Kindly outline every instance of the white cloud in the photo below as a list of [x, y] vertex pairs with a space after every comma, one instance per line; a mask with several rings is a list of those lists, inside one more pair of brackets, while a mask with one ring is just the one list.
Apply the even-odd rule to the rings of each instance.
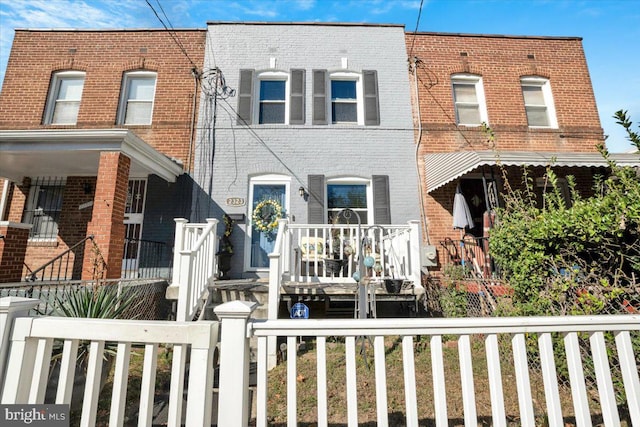
[[294, 0], [294, 4], [295, 4], [297, 9], [302, 10], [309, 10], [313, 9], [316, 5], [316, 0]]
[[[4, 73], [12, 43], [15, 28], [129, 28], [134, 27], [138, 28], [142, 25], [158, 27], [160, 25], [144, 1], [134, 0], [122, 0], [118, 1], [102, 0], [24, 0], [18, 1], [0, 0], [0, 81], [4, 79]], [[155, 21], [151, 20], [148, 16], [152, 16]]]

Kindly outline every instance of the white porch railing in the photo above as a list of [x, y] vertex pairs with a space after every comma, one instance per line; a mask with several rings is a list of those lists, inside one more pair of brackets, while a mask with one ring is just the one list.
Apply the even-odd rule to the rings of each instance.
[[189, 224], [186, 219], [175, 219], [176, 223], [172, 286], [178, 286], [178, 296], [176, 320], [181, 321], [192, 320], [202, 300], [203, 295], [207, 290], [207, 285], [214, 279], [218, 269], [217, 265], [216, 250], [218, 242], [216, 230], [218, 219], [207, 219], [207, 224]]
[[[420, 244], [421, 239], [418, 221], [411, 221], [406, 225], [362, 225], [359, 229], [357, 225], [307, 224], [287, 224], [283, 231], [288, 235], [288, 241], [292, 249], [290, 253], [292, 269], [292, 280], [300, 282], [350, 282], [357, 269], [357, 262], [369, 257], [374, 263], [372, 267], [365, 269], [361, 264], [360, 269], [362, 273], [375, 278], [391, 278], [406, 279], [421, 288]], [[344, 259], [341, 271], [336, 273], [326, 266], [326, 259]]]
[[[546, 400], [544, 419], [551, 426], [564, 426], [563, 413], [571, 405], [578, 426], [591, 426], [595, 392], [598, 397], [597, 414], [601, 414], [604, 425], [613, 427], [621, 424], [615, 393], [623, 386], [631, 425], [640, 425], [640, 384], [637, 361], [640, 315], [603, 316], [500, 318], [331, 320], [248, 320], [256, 303], [235, 301], [216, 307], [216, 313], [221, 320], [218, 413], [217, 426], [247, 427], [249, 414], [249, 341], [257, 337], [257, 426], [266, 426], [269, 415], [267, 402], [278, 397], [268, 395], [267, 340], [283, 336], [289, 349], [295, 349], [299, 335], [315, 339], [317, 374], [317, 425], [328, 425], [328, 399], [338, 385], [327, 381], [327, 337], [338, 337], [345, 340], [345, 369], [342, 383], [346, 385], [346, 421], [348, 426], [358, 426], [358, 388], [364, 386], [356, 375], [357, 339], [364, 336], [372, 341], [375, 384], [368, 385], [375, 393], [377, 425], [388, 426], [387, 382], [384, 337], [400, 335], [403, 359], [406, 426], [417, 426], [422, 409], [417, 402], [417, 392], [432, 384], [436, 426], [447, 426], [449, 422], [448, 404], [455, 398], [447, 393], [455, 379], [444, 377], [443, 336], [456, 336], [465, 426], [478, 426], [473, 370], [476, 364], [487, 366], [493, 426], [506, 426], [505, 402], [518, 398], [519, 406], [519, 424], [533, 427], [539, 420], [533, 410], [533, 398]], [[95, 425], [103, 351], [106, 345], [117, 346], [108, 425], [121, 426], [128, 386], [130, 349], [137, 344], [145, 348], [137, 425], [151, 425], [156, 377], [158, 348], [173, 349], [168, 425], [202, 426], [212, 424], [214, 354], [218, 335], [218, 322], [184, 322], [21, 317], [29, 308], [29, 299], [0, 298], [0, 363], [0, 373], [6, 373], [0, 385], [1, 404], [43, 403], [53, 340], [63, 340], [62, 368], [55, 403], [69, 403], [79, 341], [90, 341], [84, 398], [80, 426]], [[293, 350], [287, 355], [287, 425], [296, 425], [298, 396], [297, 358]], [[426, 384], [417, 383], [414, 341], [416, 336], [428, 337], [431, 362], [431, 375]], [[558, 350], [563, 350], [571, 383], [572, 401], [560, 400], [557, 370]], [[512, 357], [517, 394], [504, 395], [502, 370], [507, 368], [501, 355], [505, 338]], [[537, 360], [543, 379], [543, 393], [533, 388], [526, 348], [537, 342]], [[588, 335], [591, 362], [597, 381], [594, 386], [586, 385], [579, 338]], [[186, 358], [190, 363], [187, 389], [186, 420], [181, 418]], [[472, 350], [472, 344], [479, 337], [484, 343], [484, 355]], [[614, 359], [619, 364], [620, 376], [612, 377], [611, 363]], [[554, 344], [552, 335], [555, 331], [563, 335], [562, 341]]]

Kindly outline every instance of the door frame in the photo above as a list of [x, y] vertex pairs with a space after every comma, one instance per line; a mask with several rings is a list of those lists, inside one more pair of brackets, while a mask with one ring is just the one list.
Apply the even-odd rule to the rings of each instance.
[[245, 237], [244, 258], [244, 270], [248, 272], [261, 272], [268, 271], [270, 267], [251, 267], [251, 246], [253, 230], [252, 216], [254, 207], [253, 201], [255, 185], [285, 185], [285, 202], [283, 208], [285, 213], [285, 217], [289, 217], [291, 190], [291, 177], [286, 175], [276, 174], [264, 174], [250, 177], [248, 185], [247, 222]]
[[[146, 208], [146, 204], [148, 188], [148, 177], [129, 177], [127, 184], [128, 189], [131, 181], [142, 181], [144, 186], [143, 198], [142, 202], [141, 213], [127, 213], [126, 200], [125, 203], [125, 211], [123, 221], [125, 228], [125, 241], [127, 238], [127, 226], [133, 224], [139, 224], [139, 235], [138, 240], [140, 240], [142, 236], [144, 220], [144, 213]], [[124, 258], [125, 254], [123, 250], [122, 271], [123, 273], [133, 271], [137, 271], [139, 266], [140, 248], [140, 244], [138, 244], [136, 249], [137, 251], [135, 258]], [[129, 193], [127, 190], [127, 198], [129, 197]]]

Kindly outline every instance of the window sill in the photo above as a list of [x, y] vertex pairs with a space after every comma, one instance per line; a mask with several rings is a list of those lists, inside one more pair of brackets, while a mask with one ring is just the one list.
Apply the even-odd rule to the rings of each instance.
[[152, 128], [152, 124], [151, 123], [147, 124], [125, 124], [124, 123], [116, 125], [122, 128], [129, 129], [127, 128], [142, 129], [150, 129]]
[[30, 238], [27, 242], [27, 246], [30, 247], [57, 247], [59, 244], [57, 238], [56, 239], [44, 238]]
[[[460, 128], [474, 128], [472, 129], [478, 128], [482, 126], [482, 124], [467, 124], [457, 123], [456, 126]], [[490, 127], [488, 124], [486, 125]]]
[[557, 134], [562, 133], [560, 129], [556, 127], [534, 127], [528, 126], [527, 131], [531, 133], [550, 134]]

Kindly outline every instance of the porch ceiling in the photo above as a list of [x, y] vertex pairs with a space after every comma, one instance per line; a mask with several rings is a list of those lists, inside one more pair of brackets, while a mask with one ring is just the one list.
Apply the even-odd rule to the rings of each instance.
[[[599, 152], [590, 153], [566, 152], [555, 153], [545, 152], [507, 151], [497, 153], [493, 151], [463, 151], [459, 152], [428, 154], [424, 156], [427, 192], [430, 192], [482, 166], [500, 163], [507, 166], [545, 166], [551, 164], [555, 166], [582, 167], [608, 167], [607, 163]], [[616, 161], [618, 165], [640, 167], [640, 155], [635, 153], [612, 153], [611, 158]]]
[[128, 129], [108, 129], [104, 130], [0, 130], [0, 176], [20, 183], [25, 176], [97, 176], [100, 152], [120, 152], [128, 156], [131, 160], [130, 176], [140, 177], [155, 174], [170, 182], [174, 182], [182, 172], [181, 166], [156, 150]]

